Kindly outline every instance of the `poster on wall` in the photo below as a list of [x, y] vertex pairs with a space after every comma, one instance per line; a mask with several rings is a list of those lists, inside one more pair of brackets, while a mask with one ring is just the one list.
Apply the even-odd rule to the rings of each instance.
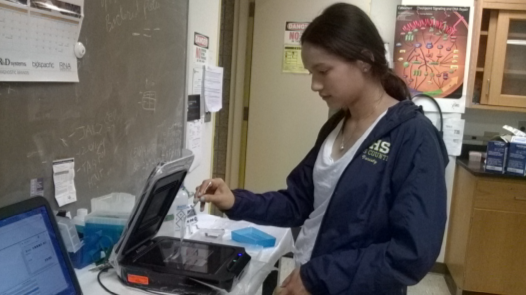
[[429, 95], [437, 99], [444, 112], [464, 112], [467, 78], [467, 72], [469, 65], [468, 51], [470, 36], [470, 7], [438, 6], [398, 5], [395, 29], [395, 43], [393, 55], [394, 71], [406, 82], [413, 96], [421, 93]]
[[304, 67], [301, 57], [301, 46], [300, 42], [301, 36], [306, 28], [309, 24], [309, 22], [286, 22], [285, 30], [284, 43], [283, 57], [282, 72], [285, 73], [308, 74], [308, 71]]
[[208, 56], [209, 42], [209, 37], [205, 35], [201, 34], [197, 32], [194, 32], [194, 37], [195, 59], [195, 63], [201, 65], [203, 65], [207, 63]]
[[78, 40], [82, 23], [84, 0], [0, 0], [0, 81], [43, 82], [78, 82], [77, 60], [74, 51], [74, 47]]

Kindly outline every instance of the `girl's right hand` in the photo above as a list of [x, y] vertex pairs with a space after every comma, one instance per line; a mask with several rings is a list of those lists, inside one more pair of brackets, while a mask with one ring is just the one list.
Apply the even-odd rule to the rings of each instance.
[[235, 198], [232, 192], [223, 179], [216, 178], [218, 179], [212, 179], [204, 180], [200, 186], [196, 188], [196, 197], [202, 202], [209, 202], [213, 204], [222, 211], [230, 210], [234, 206]]

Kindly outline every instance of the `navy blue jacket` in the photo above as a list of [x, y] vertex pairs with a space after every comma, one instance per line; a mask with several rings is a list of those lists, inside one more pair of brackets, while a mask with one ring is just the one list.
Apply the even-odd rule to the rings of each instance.
[[[305, 287], [312, 295], [339, 294], [360, 295], [405, 294], [406, 286], [415, 284], [422, 279], [431, 268], [440, 252], [446, 221], [446, 197], [445, 168], [448, 158], [443, 140], [434, 126], [411, 101], [403, 101], [390, 108], [360, 147], [353, 159], [344, 171], [338, 182], [323, 219], [310, 261], [301, 267], [300, 274]], [[313, 168], [323, 141], [342, 119], [345, 114], [341, 111], [329, 119], [320, 132], [314, 147], [287, 178], [287, 189], [259, 194], [243, 190], [234, 190], [235, 200], [233, 208], [225, 213], [233, 220], [245, 220], [259, 224], [286, 227], [301, 226], [313, 210], [314, 191], [313, 178]]]

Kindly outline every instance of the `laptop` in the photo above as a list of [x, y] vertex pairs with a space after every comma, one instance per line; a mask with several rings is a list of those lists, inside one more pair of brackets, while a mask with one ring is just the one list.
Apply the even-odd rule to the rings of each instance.
[[78, 295], [82, 294], [79, 284], [59, 232], [55, 218], [47, 200], [42, 197], [35, 197], [0, 209], [0, 295]]

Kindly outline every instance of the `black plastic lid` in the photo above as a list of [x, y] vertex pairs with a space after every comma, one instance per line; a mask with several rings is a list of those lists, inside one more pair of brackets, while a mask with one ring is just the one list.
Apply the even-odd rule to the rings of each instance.
[[120, 257], [126, 255], [140, 246], [144, 243], [154, 238], [157, 234], [178, 192], [181, 187], [193, 160], [193, 156], [191, 153], [185, 157], [171, 162], [158, 165], [152, 172], [149, 178], [139, 201], [135, 207], [119, 242], [116, 246], [115, 252]]

